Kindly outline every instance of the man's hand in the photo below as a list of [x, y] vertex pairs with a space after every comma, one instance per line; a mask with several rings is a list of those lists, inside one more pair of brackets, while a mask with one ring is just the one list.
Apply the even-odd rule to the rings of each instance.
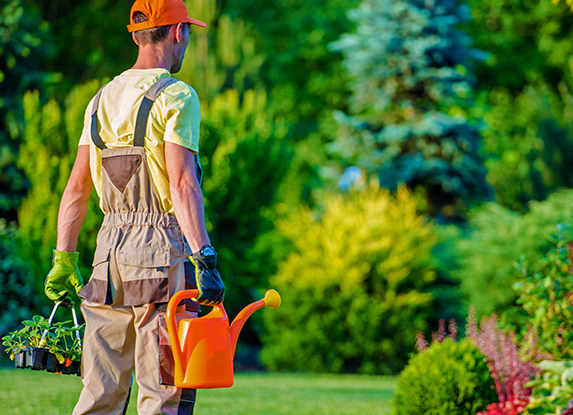
[[217, 254], [212, 246], [204, 246], [201, 250], [193, 254], [189, 257], [195, 268], [196, 283], [200, 293], [198, 297], [193, 300], [201, 304], [211, 306], [221, 304], [224, 298], [224, 293], [225, 287], [218, 271], [216, 268]]
[[79, 253], [65, 252], [54, 250], [53, 266], [46, 279], [45, 284], [45, 293], [48, 298], [56, 302], [61, 302], [61, 305], [70, 308], [74, 305], [71, 295], [72, 289], [77, 293], [84, 285], [78, 266]]

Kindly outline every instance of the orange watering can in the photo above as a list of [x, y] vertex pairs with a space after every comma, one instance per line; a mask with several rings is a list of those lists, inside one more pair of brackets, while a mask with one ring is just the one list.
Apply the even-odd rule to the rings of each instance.
[[257, 310], [266, 306], [275, 309], [280, 306], [281, 300], [277, 291], [268, 289], [264, 298], [245, 307], [236, 317], [230, 326], [227, 314], [222, 304], [213, 307], [210, 313], [200, 318], [182, 319], [177, 328], [176, 315], [176, 308], [182, 299], [195, 298], [199, 295], [199, 290], [184, 290], [176, 293], [169, 302], [166, 310], [167, 324], [174, 360], [174, 384], [181, 388], [214, 388], [231, 387], [233, 383], [233, 361], [238, 335], [248, 317]]

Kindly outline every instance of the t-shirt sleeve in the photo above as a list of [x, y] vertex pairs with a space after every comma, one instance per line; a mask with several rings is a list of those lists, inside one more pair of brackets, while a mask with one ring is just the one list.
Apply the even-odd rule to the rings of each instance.
[[78, 146], [79, 145], [87, 145], [91, 144], [91, 137], [90, 132], [91, 124], [90, 126], [91, 121], [91, 117], [90, 110], [93, 103], [94, 97], [89, 103], [85, 111], [83, 127]]
[[183, 88], [179, 87], [176, 91], [165, 94], [165, 106], [162, 113], [165, 123], [165, 128], [164, 141], [180, 145], [189, 149], [194, 152], [199, 153], [199, 147], [200, 121], [201, 116], [199, 99], [195, 91], [190, 87], [186, 85]]

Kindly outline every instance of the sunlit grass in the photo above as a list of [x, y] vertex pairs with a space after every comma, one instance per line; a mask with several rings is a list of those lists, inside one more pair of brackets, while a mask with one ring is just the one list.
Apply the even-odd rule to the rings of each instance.
[[[329, 415], [376, 414], [382, 415], [391, 414], [391, 400], [395, 384], [395, 378], [352, 375], [332, 375], [253, 373], [240, 373], [235, 375], [235, 384], [232, 388], [222, 389], [200, 390], [198, 394], [195, 415], [253, 415], [258, 414], [289, 415], [320, 414]], [[70, 415], [82, 387], [80, 377], [37, 372], [27, 370], [4, 369], [0, 371], [0, 404], [2, 414], [17, 415]], [[128, 415], [136, 415], [136, 388], [134, 388]]]

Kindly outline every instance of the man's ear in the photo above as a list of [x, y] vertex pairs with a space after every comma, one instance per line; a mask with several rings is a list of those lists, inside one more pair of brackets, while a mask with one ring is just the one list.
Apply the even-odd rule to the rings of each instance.
[[136, 45], [139, 46], [140, 46], [138, 41], [136, 37], [134, 32], [130, 33], [132, 34], [132, 38]]
[[175, 39], [177, 42], [177, 43], [181, 42], [181, 41], [183, 37], [183, 33], [184, 27], [183, 23], [177, 23], [179, 24], [175, 25]]

